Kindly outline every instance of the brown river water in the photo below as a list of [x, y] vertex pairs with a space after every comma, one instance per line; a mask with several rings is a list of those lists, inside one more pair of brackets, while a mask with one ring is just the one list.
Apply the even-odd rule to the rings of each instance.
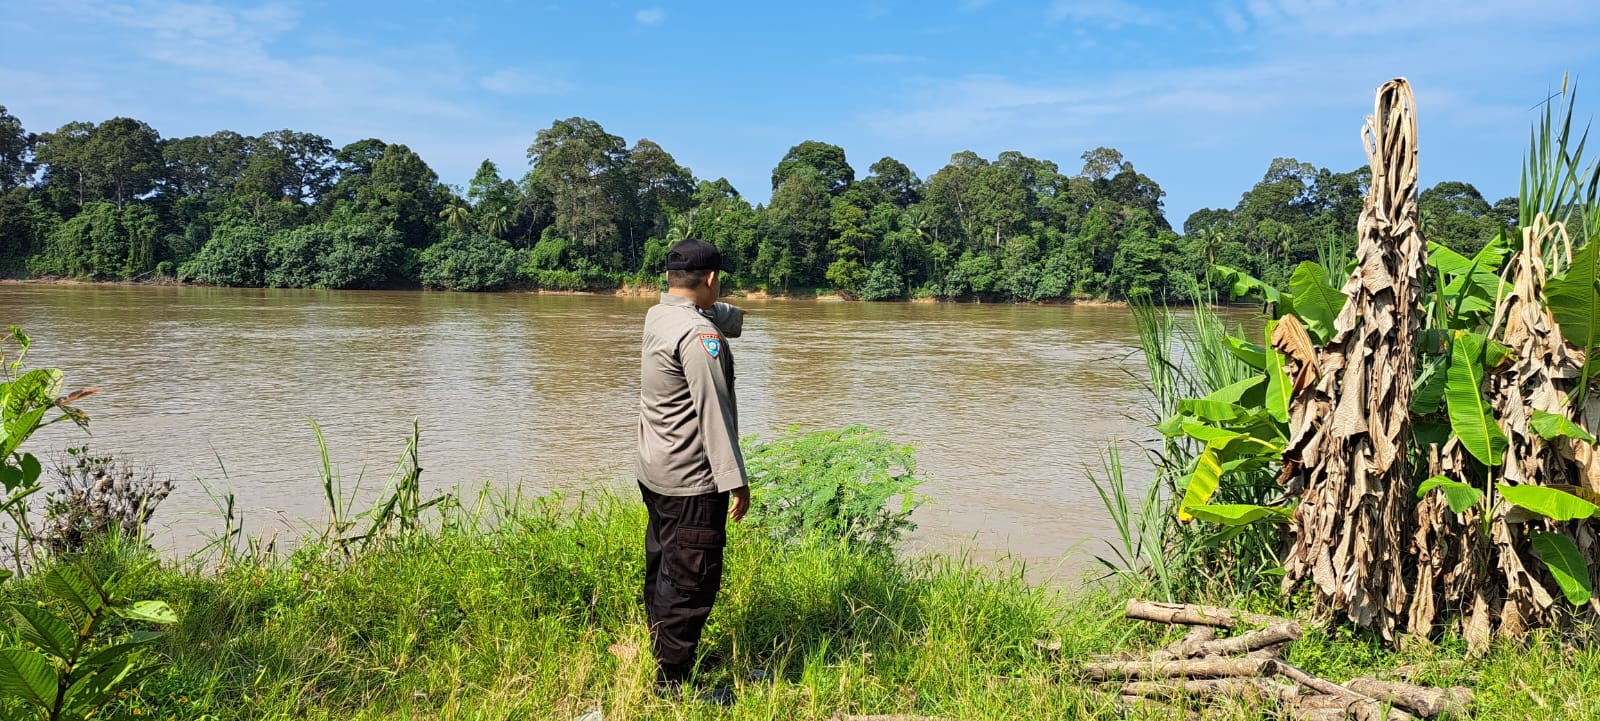
[[[101, 389], [80, 406], [92, 416], [92, 437], [60, 423], [30, 445], [41, 456], [87, 441], [97, 454], [111, 453], [174, 478], [178, 486], [153, 519], [158, 544], [180, 551], [200, 547], [222, 524], [206, 485], [233, 490], [250, 531], [292, 539], [325, 519], [317, 446], [308, 418], [322, 425], [333, 461], [348, 487], [358, 475], [368, 498], [391, 473], [417, 418], [424, 485], [430, 489], [520, 488], [525, 495], [613, 486], [631, 495], [641, 321], [653, 298], [413, 292], [353, 292], [0, 284], [0, 324], [17, 324], [34, 337], [33, 364], [61, 367], [70, 386]], [[1148, 442], [1158, 434], [1127, 416], [1142, 404], [1136, 330], [1128, 309], [1113, 307], [732, 300], [751, 310], [743, 337], [735, 340], [742, 433], [770, 437], [790, 426], [815, 429], [861, 424], [885, 430], [892, 440], [914, 445], [927, 498], [907, 550], [967, 554], [980, 561], [1010, 558], [1027, 562], [1030, 577], [1069, 580], [1092, 568], [1115, 530], [1090, 481], [1109, 441]], [[1123, 452], [1131, 486], [1145, 487], [1152, 471], [1131, 444]]]

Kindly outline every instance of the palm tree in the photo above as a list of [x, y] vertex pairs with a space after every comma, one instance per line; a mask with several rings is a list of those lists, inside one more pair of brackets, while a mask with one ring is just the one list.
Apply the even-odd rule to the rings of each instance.
[[490, 213], [484, 229], [492, 236], [503, 239], [510, 227], [512, 216], [511, 208], [503, 203]]
[[471, 207], [459, 198], [453, 198], [439, 214], [441, 219], [453, 229], [461, 230], [470, 218]]

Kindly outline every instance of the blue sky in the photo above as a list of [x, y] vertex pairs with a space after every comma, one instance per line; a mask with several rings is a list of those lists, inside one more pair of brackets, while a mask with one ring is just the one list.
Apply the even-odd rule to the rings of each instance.
[[841, 145], [860, 177], [879, 158], [892, 155], [926, 178], [964, 149], [991, 159], [1005, 149], [1055, 161], [1069, 175], [1079, 169], [1083, 150], [1113, 146], [1167, 191], [1166, 210], [1174, 226], [1199, 207], [1232, 207], [1278, 155], [1344, 171], [1365, 163], [1358, 133], [1377, 86], [1392, 76], [1407, 76], [1417, 92], [1423, 184], [1453, 179], [1475, 183], [1489, 200], [1514, 193], [1535, 105], [1569, 72], [1578, 80], [1580, 117], [1597, 112], [1600, 4], [1589, 0], [1546, 0], [1533, 9], [1484, 0], [1224, 0], [1204, 2], [954, 0], [774, 3], [329, 1], [209, 2], [190, 0], [0, 0], [0, 102], [35, 132], [123, 115], [147, 121], [168, 138], [232, 129], [248, 135], [283, 128], [320, 133], [339, 145], [370, 136], [410, 145], [449, 183], [464, 185], [484, 157], [498, 162], [503, 175], [521, 177], [534, 134], [559, 118], [586, 116], [630, 142], [649, 137], [704, 179], [726, 177], [754, 203], [768, 199], [770, 171], [791, 145], [813, 139]]

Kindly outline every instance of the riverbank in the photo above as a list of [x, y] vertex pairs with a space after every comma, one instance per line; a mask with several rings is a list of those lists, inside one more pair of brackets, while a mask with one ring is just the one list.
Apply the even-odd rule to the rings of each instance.
[[[233, 556], [223, 568], [167, 565], [149, 575], [132, 596], [168, 600], [181, 618], [152, 649], [162, 668], [136, 693], [115, 702], [103, 718], [210, 719], [578, 719], [598, 710], [605, 719], [831, 719], [837, 714], [906, 714], [953, 719], [1056, 718], [1127, 718], [1108, 695], [1092, 690], [1078, 669], [1090, 655], [1156, 649], [1181, 633], [1121, 619], [1125, 589], [1099, 585], [1068, 594], [1029, 586], [1018, 569], [982, 570], [958, 558], [892, 559], [822, 542], [785, 543], [740, 525], [731, 530], [727, 579], [703, 648], [725, 660], [704, 681], [734, 687], [740, 701], [728, 710], [654, 697], [646, 626], [638, 596], [644, 516], [637, 502], [604, 495], [449, 509], [435, 530], [392, 539], [347, 557], [326, 544], [310, 543], [283, 560]], [[1595, 718], [1600, 708], [1600, 652], [1541, 636], [1470, 659], [1453, 639], [1397, 654], [1338, 628], [1311, 632], [1291, 648], [1289, 660], [1309, 671], [1341, 679], [1410, 664], [1421, 682], [1475, 687], [1478, 719]], [[39, 584], [27, 581], [0, 586], [0, 600], [29, 604], [43, 595]], [[142, 554], [125, 549], [98, 556], [100, 569], [133, 567]], [[1244, 709], [1212, 718], [1256, 719]]]
[[[948, 299], [933, 297], [920, 297], [892, 300], [864, 301], [829, 291], [809, 290], [773, 293], [762, 290], [730, 289], [725, 291], [725, 298], [764, 301], [911, 303], [943, 303], [1009, 305], [1077, 306], [1125, 308], [1130, 305], [1127, 301], [1086, 298], [1068, 298], [1027, 301], [987, 300], [980, 298]], [[139, 281], [89, 281], [65, 278], [0, 278], [0, 285], [23, 285], [104, 287], [187, 287], [210, 288], [214, 286], [184, 282], [170, 277]], [[518, 293], [559, 296], [626, 297], [654, 297], [661, 292], [658, 286], [624, 285], [610, 290], [577, 290], [529, 289], [498, 291], [494, 293]], [[462, 291], [431, 290], [412, 286], [380, 289], [390, 291], [443, 292], [453, 293]], [[1180, 307], [1188, 304], [1181, 301], [1169, 301], [1168, 305]]]

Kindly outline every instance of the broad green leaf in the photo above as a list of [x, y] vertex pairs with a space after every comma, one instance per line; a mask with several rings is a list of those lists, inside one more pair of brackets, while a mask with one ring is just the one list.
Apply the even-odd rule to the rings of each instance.
[[44, 583], [57, 597], [71, 604], [80, 611], [92, 614], [104, 605], [98, 584], [82, 567], [70, 564], [61, 564], [51, 568], [45, 575]]
[[1559, 325], [1563, 336], [1569, 343], [1586, 351], [1600, 345], [1600, 285], [1600, 242], [1590, 241], [1574, 254], [1571, 267], [1560, 276], [1549, 280], [1545, 287], [1547, 304]]
[[56, 673], [44, 656], [24, 649], [2, 649], [0, 653], [0, 694], [24, 699], [36, 704], [46, 704], [53, 700], [57, 689], [57, 678]]
[[1496, 467], [1502, 463], [1504, 451], [1508, 441], [1496, 422], [1481, 390], [1484, 371], [1481, 365], [1485, 338], [1475, 333], [1457, 332], [1452, 346], [1450, 366], [1447, 371], [1446, 402], [1452, 427], [1466, 449], [1483, 464]]
[[1593, 588], [1587, 563], [1571, 539], [1560, 533], [1541, 532], [1532, 534], [1530, 543], [1548, 568], [1569, 601], [1576, 606], [1587, 603], [1593, 595]]
[[1222, 265], [1213, 265], [1213, 271], [1222, 282], [1229, 284], [1230, 292], [1230, 300], [1253, 295], [1257, 295], [1262, 300], [1269, 303], [1278, 304], [1282, 302], [1282, 294], [1275, 288], [1241, 271]]
[[1484, 246], [1475, 256], [1469, 259], [1444, 246], [1434, 242], [1428, 242], [1428, 264], [1438, 269], [1451, 279], [1446, 288], [1446, 295], [1475, 294], [1492, 301], [1503, 288], [1498, 273], [1509, 251], [1501, 237], [1497, 237]]
[[131, 634], [121, 642], [101, 649], [92, 654], [79, 668], [87, 670], [106, 666], [137, 649], [160, 639], [164, 634], [152, 631], [139, 631]]
[[1181, 429], [1183, 434], [1212, 446], [1223, 446], [1235, 440], [1245, 437], [1242, 433], [1216, 427], [1185, 418], [1181, 423]]
[[1246, 504], [1225, 504], [1196, 506], [1188, 509], [1194, 518], [1227, 526], [1242, 526], [1263, 519], [1269, 519], [1280, 522], [1286, 522], [1292, 519], [1292, 511], [1288, 509]]
[[1232, 355], [1249, 366], [1258, 370], [1264, 370], [1266, 366], [1265, 351], [1263, 347], [1245, 341], [1234, 336], [1229, 335], [1223, 337], [1223, 345]]
[[122, 618], [162, 624], [170, 624], [177, 623], [178, 619], [175, 613], [166, 602], [157, 600], [147, 600], [133, 603], [129, 606], [114, 609], [115, 613]]
[[1298, 265], [1291, 278], [1290, 284], [1295, 314], [1300, 318], [1319, 344], [1325, 343], [1334, 335], [1334, 322], [1347, 299], [1343, 293], [1327, 284], [1326, 271], [1317, 263], [1306, 261]]
[[35, 605], [23, 604], [14, 604], [12, 610], [16, 620], [16, 628], [21, 637], [60, 659], [67, 660], [73, 657], [76, 644], [76, 635], [72, 627], [46, 610]]
[[1263, 382], [1263, 376], [1255, 376], [1219, 389], [1206, 396], [1203, 400], [1230, 404], [1239, 404], [1248, 392]]
[[1579, 440], [1592, 445], [1596, 443], [1595, 437], [1563, 415], [1554, 414], [1535, 409], [1532, 413], [1531, 426], [1544, 440], [1552, 440], [1557, 437], [1563, 436]]
[[1212, 422], [1223, 422], [1236, 421], [1249, 415], [1249, 411], [1242, 407], [1233, 403], [1216, 401], [1205, 399], [1186, 399], [1178, 402], [1177, 411], [1203, 421]]
[[13, 572], [5, 569], [0, 569], [0, 583], [12, 577]]
[[1411, 412], [1416, 415], [1426, 415], [1436, 412], [1444, 398], [1447, 380], [1447, 368], [1450, 360], [1448, 356], [1438, 356], [1430, 360], [1421, 368], [1414, 385]]
[[1182, 521], [1192, 521], [1195, 517], [1189, 513], [1190, 508], [1205, 505], [1219, 488], [1222, 470], [1215, 448], [1209, 446], [1197, 457], [1194, 470], [1190, 475], [1185, 488], [1184, 497], [1179, 509], [1178, 517]]
[[1182, 424], [1185, 419], [1183, 415], [1179, 414], [1173, 414], [1162, 421], [1156, 426], [1157, 430], [1167, 437], [1174, 437], [1184, 434]]
[[[1285, 356], [1274, 349], [1269, 344], [1266, 348], [1268, 385], [1266, 397], [1266, 406], [1269, 414], [1280, 423], [1288, 423], [1291, 397], [1293, 388], [1290, 380], [1283, 369], [1286, 362]], [[1269, 340], [1278, 321], [1270, 321], [1267, 325], [1265, 333]]]
[[1544, 517], [1560, 521], [1564, 521], [1592, 517], [1600, 510], [1599, 506], [1564, 490], [1545, 486], [1523, 485], [1512, 486], [1502, 484], [1497, 487], [1502, 497], [1509, 503]]
[[30, 453], [26, 453], [21, 456], [19, 467], [21, 471], [21, 481], [23, 486], [31, 486], [37, 483], [42, 471], [42, 465], [34, 455]]
[[1419, 498], [1425, 497], [1428, 492], [1436, 488], [1441, 489], [1445, 495], [1447, 502], [1453, 513], [1462, 513], [1478, 503], [1484, 496], [1483, 491], [1469, 484], [1447, 478], [1443, 476], [1434, 476], [1423, 482], [1420, 486], [1417, 494]]

